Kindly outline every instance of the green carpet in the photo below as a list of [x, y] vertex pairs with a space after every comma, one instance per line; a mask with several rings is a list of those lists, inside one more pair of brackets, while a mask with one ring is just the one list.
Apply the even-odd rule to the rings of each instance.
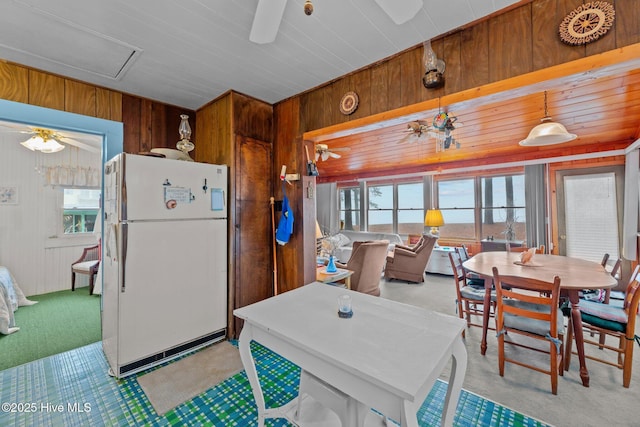
[[19, 307], [15, 314], [15, 321], [20, 330], [12, 335], [0, 335], [0, 370], [16, 366], [93, 343], [101, 340], [100, 303], [100, 296], [88, 294], [88, 288], [79, 288], [74, 292], [68, 290], [27, 297], [39, 303], [31, 306]]

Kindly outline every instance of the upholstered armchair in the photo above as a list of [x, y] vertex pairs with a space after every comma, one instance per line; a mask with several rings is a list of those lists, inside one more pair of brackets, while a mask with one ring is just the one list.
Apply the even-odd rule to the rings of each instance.
[[389, 243], [387, 240], [354, 242], [351, 256], [346, 264], [336, 263], [338, 267], [354, 271], [351, 277], [351, 289], [360, 292], [370, 294], [376, 296], [380, 295], [379, 283], [381, 278]]
[[385, 277], [389, 279], [398, 279], [416, 283], [424, 281], [424, 275], [427, 263], [435, 245], [437, 238], [431, 235], [423, 235], [417, 243], [411, 247], [400, 245], [396, 245], [393, 251], [387, 256], [385, 272]]

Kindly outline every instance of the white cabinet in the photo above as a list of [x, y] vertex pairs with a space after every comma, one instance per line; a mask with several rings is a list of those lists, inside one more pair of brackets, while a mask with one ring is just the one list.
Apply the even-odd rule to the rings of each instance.
[[446, 275], [453, 275], [451, 264], [449, 258], [449, 253], [455, 250], [453, 247], [441, 247], [439, 246], [434, 248], [427, 264], [426, 269], [426, 273], [434, 273]]

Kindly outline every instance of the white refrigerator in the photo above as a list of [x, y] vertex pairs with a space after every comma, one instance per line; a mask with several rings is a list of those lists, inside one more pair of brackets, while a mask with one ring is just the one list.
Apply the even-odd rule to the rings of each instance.
[[105, 163], [105, 186], [103, 200], [105, 217], [103, 243], [102, 345], [113, 376], [121, 378], [195, 350], [225, 338], [227, 322], [227, 166], [206, 164], [122, 153]]

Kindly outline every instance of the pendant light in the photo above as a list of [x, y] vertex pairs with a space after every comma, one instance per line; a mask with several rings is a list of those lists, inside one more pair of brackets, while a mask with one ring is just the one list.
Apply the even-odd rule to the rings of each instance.
[[544, 95], [544, 112], [545, 116], [541, 119], [541, 123], [532, 129], [526, 139], [520, 141], [518, 145], [525, 146], [539, 146], [550, 145], [572, 141], [577, 138], [577, 135], [569, 133], [563, 125], [556, 122], [552, 122], [547, 110], [547, 93], [545, 90]]

